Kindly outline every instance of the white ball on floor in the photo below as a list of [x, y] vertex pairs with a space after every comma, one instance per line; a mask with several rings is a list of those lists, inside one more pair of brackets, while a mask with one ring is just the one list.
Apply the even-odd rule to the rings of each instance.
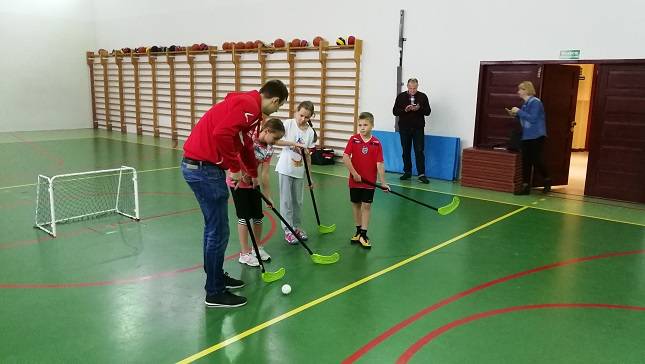
[[283, 294], [287, 295], [288, 294], [291, 292], [291, 286], [287, 284], [284, 284], [281, 289]]

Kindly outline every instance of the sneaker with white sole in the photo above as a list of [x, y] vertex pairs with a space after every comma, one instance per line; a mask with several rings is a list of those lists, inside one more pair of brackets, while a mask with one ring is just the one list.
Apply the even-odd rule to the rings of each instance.
[[289, 244], [294, 245], [298, 244], [298, 241], [296, 237], [293, 233], [289, 232], [288, 231], [285, 235], [285, 241]]
[[239, 307], [244, 305], [247, 303], [247, 299], [245, 297], [239, 296], [233, 294], [227, 290], [225, 290], [218, 294], [205, 297], [205, 303], [206, 307], [211, 308], [226, 308]]
[[305, 241], [309, 240], [308, 239], [307, 233], [302, 230], [298, 228], [295, 229], [296, 234], [301, 240]]
[[[259, 246], [258, 248], [261, 260], [264, 262], [264, 261], [268, 261], [272, 258], [271, 257], [262, 246]], [[254, 250], [252, 252], [254, 257], [257, 257]]]
[[252, 267], [258, 267], [259, 265], [258, 259], [256, 258], [254, 254], [250, 253], [240, 253], [239, 257], [238, 262], [242, 264], [245, 264]]
[[223, 276], [225, 284], [226, 289], [234, 289], [241, 288], [245, 286], [245, 284], [242, 280], [236, 279], [232, 277], [226, 272], [224, 272], [224, 276]]

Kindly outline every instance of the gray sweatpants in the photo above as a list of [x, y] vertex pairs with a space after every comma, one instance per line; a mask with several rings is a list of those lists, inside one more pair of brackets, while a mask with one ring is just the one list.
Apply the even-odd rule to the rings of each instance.
[[[304, 178], [296, 178], [278, 173], [279, 180], [280, 202], [280, 213], [289, 224], [295, 229], [301, 227], [301, 213], [303, 202]], [[284, 223], [281, 223], [283, 229], [285, 233], [289, 232]]]

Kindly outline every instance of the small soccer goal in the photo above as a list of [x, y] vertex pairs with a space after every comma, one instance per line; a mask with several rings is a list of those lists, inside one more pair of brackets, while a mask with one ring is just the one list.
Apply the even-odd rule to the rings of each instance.
[[139, 220], [139, 210], [137, 172], [133, 167], [123, 166], [119, 168], [58, 175], [51, 177], [38, 175], [35, 218], [36, 222], [35, 226], [56, 237], [57, 224], [80, 220], [111, 213], [117, 213], [135, 220]]

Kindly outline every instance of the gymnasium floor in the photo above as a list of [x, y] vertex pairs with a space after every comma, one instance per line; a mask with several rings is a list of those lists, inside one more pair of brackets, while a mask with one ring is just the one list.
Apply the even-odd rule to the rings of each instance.
[[[181, 154], [166, 141], [102, 131], [78, 130], [61, 132], [0, 133], [0, 289], [0, 363], [62, 362], [161, 363], [196, 361], [218, 363], [387, 363], [398, 362], [427, 363], [643, 363], [645, 352], [645, 206], [573, 196], [519, 196], [461, 187], [456, 183], [432, 181], [429, 187], [415, 182], [399, 183], [398, 175], [388, 175], [394, 189], [432, 204], [448, 203], [451, 193], [463, 197], [460, 209], [444, 217], [399, 198], [377, 192], [370, 228], [373, 249], [368, 252], [348, 243], [354, 228], [348, 201], [345, 172], [340, 166], [316, 168], [317, 194], [323, 224], [337, 223], [337, 232], [319, 237], [310, 201], [305, 195], [305, 217], [313, 249], [324, 254], [339, 251], [342, 260], [333, 266], [314, 266], [304, 249], [285, 244], [268, 210], [264, 241], [273, 258], [267, 269], [287, 268], [284, 280], [267, 285], [259, 279], [258, 270], [241, 266], [235, 258], [238, 247], [236, 234], [232, 235], [224, 268], [248, 283], [240, 292], [250, 301], [241, 309], [206, 309], [203, 304], [202, 217], [195, 200], [177, 168]], [[138, 169], [142, 220], [137, 223], [116, 215], [61, 225], [56, 240], [33, 228], [36, 176], [116, 167], [127, 164]], [[279, 290], [282, 283], [290, 283], [294, 292], [284, 297]]]

